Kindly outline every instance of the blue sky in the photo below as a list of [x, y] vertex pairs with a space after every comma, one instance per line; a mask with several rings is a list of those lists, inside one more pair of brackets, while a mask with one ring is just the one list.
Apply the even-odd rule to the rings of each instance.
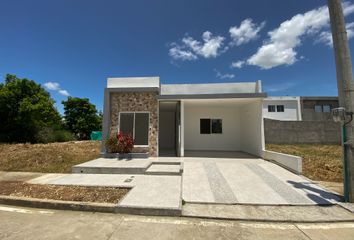
[[[262, 80], [265, 91], [270, 95], [337, 95], [333, 50], [329, 39], [328, 13], [323, 0], [300, 1], [296, 0], [251, 0], [245, 1], [237, 0], [185, 0], [171, 1], [163, 0], [139, 1], [135, 0], [123, 1], [62, 0], [58, 1], [38, 0], [1, 0], [0, 5], [0, 77], [10, 73], [35, 80], [47, 88], [57, 103], [58, 109], [62, 112], [61, 102], [69, 95], [77, 97], [88, 97], [101, 111], [103, 103], [103, 93], [107, 77], [152, 76], [160, 76], [162, 83], [237, 82]], [[346, 1], [345, 5], [347, 28], [349, 37], [354, 36], [354, 1]], [[351, 50], [354, 43], [350, 41]]]

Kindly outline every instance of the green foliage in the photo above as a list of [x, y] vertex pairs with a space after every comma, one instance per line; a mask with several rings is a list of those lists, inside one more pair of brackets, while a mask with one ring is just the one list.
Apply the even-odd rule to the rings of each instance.
[[108, 152], [111, 153], [117, 153], [119, 152], [118, 139], [116, 136], [111, 136], [106, 140], [105, 141], [105, 146]]
[[48, 92], [38, 84], [31, 80], [17, 78], [16, 75], [12, 75], [8, 74], [5, 80], [5, 84], [0, 84], [0, 117], [1, 121], [0, 128], [0, 142], [38, 142], [37, 135], [40, 130], [47, 127], [58, 128], [61, 123], [60, 115], [54, 106], [54, 101], [50, 96]]
[[75, 139], [72, 133], [69, 131], [61, 129], [46, 128], [42, 128], [36, 135], [36, 141], [40, 143], [62, 142], [72, 141], [75, 140]]
[[80, 139], [89, 139], [91, 131], [101, 130], [102, 119], [97, 113], [95, 105], [91, 104], [87, 98], [80, 98], [68, 97], [67, 101], [61, 101], [64, 106], [64, 111], [65, 125], [67, 129], [72, 132]]

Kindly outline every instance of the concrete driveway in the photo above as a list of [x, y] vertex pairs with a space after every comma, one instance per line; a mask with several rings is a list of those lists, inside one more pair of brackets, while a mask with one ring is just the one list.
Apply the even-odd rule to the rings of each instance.
[[182, 196], [183, 200], [190, 203], [214, 203], [235, 204], [288, 205], [301, 205], [330, 204], [335, 203], [341, 199], [338, 196], [322, 188], [303, 177], [295, 174], [273, 163], [257, 158], [253, 158], [248, 156], [243, 158], [222, 158], [190, 157], [183, 158], [184, 166]]

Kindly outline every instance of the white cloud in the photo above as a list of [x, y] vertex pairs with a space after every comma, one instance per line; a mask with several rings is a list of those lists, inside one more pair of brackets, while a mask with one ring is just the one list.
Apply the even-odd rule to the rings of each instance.
[[59, 93], [60, 94], [64, 96], [70, 96], [70, 95], [67, 90], [60, 90], [58, 91]]
[[242, 68], [244, 66], [245, 62], [246, 61], [240, 60], [239, 61], [233, 62], [231, 64], [231, 68]]
[[237, 46], [248, 43], [250, 41], [258, 38], [258, 34], [260, 30], [264, 27], [265, 23], [266, 22], [262, 22], [262, 23], [258, 25], [254, 23], [252, 19], [249, 18], [242, 21], [239, 27], [235, 26], [230, 28], [229, 30], [230, 34], [232, 40], [231, 45], [235, 45]]
[[[308, 35], [312, 35], [319, 32], [323, 28], [329, 26], [329, 15], [327, 6], [323, 6], [307, 12], [303, 14], [298, 14], [294, 16], [289, 20], [285, 21], [277, 28], [272, 31], [268, 32], [269, 38], [258, 50], [258, 51], [247, 60], [247, 64], [258, 66], [264, 69], [268, 69], [282, 65], [291, 65], [297, 61], [297, 53], [295, 48], [302, 44], [301, 43], [302, 37]], [[354, 4], [346, 2], [343, 5], [345, 16], [354, 12]]]
[[[331, 47], [333, 47], [333, 43], [332, 34], [328, 29], [328, 31], [324, 31], [320, 33], [319, 38], [314, 42], [317, 43], [323, 43]], [[354, 22], [351, 22], [346, 24], [346, 28], [348, 40], [354, 37]]]
[[61, 95], [66, 96], [70, 96], [69, 92], [67, 90], [61, 89], [60, 84], [56, 82], [47, 82], [43, 84], [45, 88], [52, 91], [56, 91]]
[[220, 79], [232, 79], [236, 76], [234, 74], [230, 74], [230, 73], [223, 74], [218, 71], [215, 69], [214, 70], [216, 73], [216, 77]]
[[46, 82], [48, 83], [44, 83], [44, 85], [46, 89], [56, 91], [60, 89], [60, 87], [59, 83], [53, 82]]
[[196, 60], [198, 58], [195, 54], [188, 50], [185, 50], [179, 46], [173, 46], [173, 47], [169, 49], [169, 54], [173, 59], [184, 60]]
[[171, 48], [169, 50], [169, 54], [173, 59], [184, 60], [194, 60], [198, 58], [198, 56], [206, 58], [216, 57], [220, 54], [220, 50], [223, 44], [224, 37], [218, 36], [213, 36], [211, 32], [207, 31], [202, 34], [202, 41], [195, 40], [195, 39], [189, 36], [183, 38], [180, 45], [175, 43], [171, 44]]

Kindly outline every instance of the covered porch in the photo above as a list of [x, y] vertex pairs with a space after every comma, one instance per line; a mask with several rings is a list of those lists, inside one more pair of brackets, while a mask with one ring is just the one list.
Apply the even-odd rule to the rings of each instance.
[[234, 157], [244, 155], [245, 153], [260, 157], [264, 148], [263, 122], [262, 119], [262, 98], [216, 98], [212, 99], [194, 99], [164, 100], [159, 100], [159, 131], [158, 148], [159, 156], [170, 157], [176, 156], [207, 157]]

